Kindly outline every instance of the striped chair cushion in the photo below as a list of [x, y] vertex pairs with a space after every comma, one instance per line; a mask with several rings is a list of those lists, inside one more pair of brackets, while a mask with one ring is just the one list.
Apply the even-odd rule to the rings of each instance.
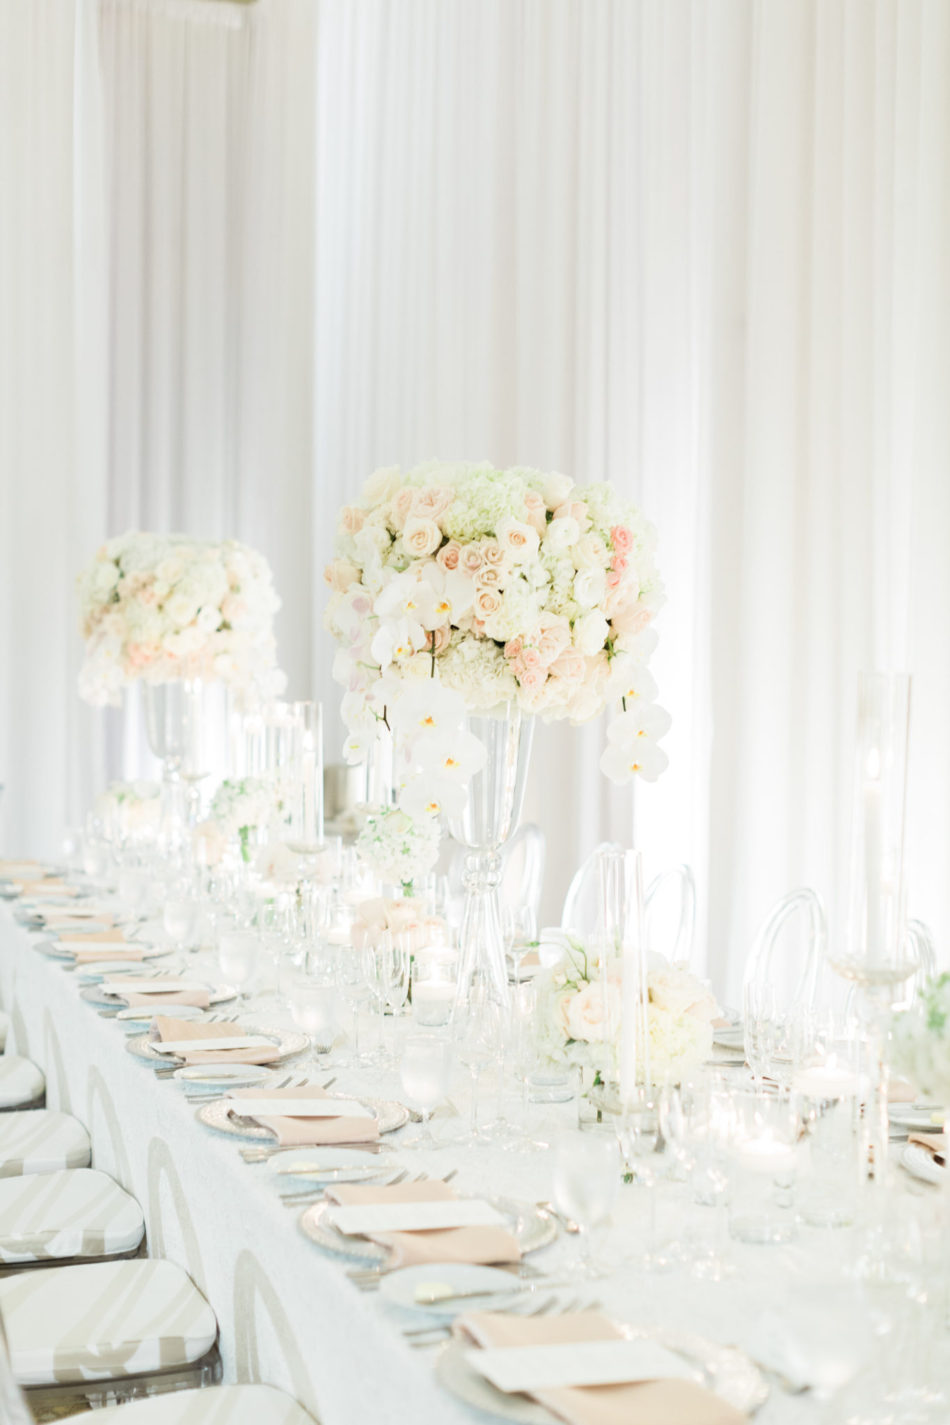
[[15, 1263], [62, 1260], [74, 1257], [108, 1257], [136, 1250], [144, 1234], [144, 1217], [139, 1204], [106, 1174], [86, 1168], [0, 1179], [0, 1263]]
[[0, 1278], [0, 1309], [5, 1325], [13, 1374], [22, 1387], [120, 1379], [159, 1370], [174, 1370], [201, 1359], [216, 1341], [217, 1321], [211, 1308], [180, 1266], [165, 1260], [136, 1259], [58, 1267]]
[[45, 1078], [40, 1068], [29, 1060], [18, 1055], [4, 1053], [0, 1058], [0, 1110], [21, 1108], [34, 1103], [45, 1094]]
[[48, 1172], [63, 1168], [80, 1168], [88, 1166], [91, 1160], [91, 1145], [87, 1131], [79, 1121], [70, 1115], [53, 1110], [37, 1109], [12, 1112], [0, 1115], [0, 1178]]
[[270, 1386], [259, 1384], [246, 1384], [177, 1392], [98, 1411], [94, 1415], [96, 1425], [162, 1425], [314, 1425], [313, 1418], [288, 1395]]

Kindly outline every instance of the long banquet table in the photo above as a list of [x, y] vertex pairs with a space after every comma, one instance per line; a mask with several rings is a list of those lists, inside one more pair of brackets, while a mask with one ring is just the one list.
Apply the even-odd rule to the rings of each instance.
[[[401, 1330], [419, 1322], [373, 1293], [361, 1293], [345, 1276], [346, 1263], [325, 1253], [302, 1236], [295, 1211], [280, 1202], [270, 1173], [242, 1161], [239, 1144], [202, 1126], [175, 1080], [158, 1080], [150, 1066], [128, 1054], [122, 1027], [79, 998], [76, 974], [35, 949], [40, 937], [24, 931], [4, 906], [0, 912], [0, 997], [13, 1022], [8, 1048], [38, 1062], [47, 1075], [47, 1106], [74, 1113], [91, 1131], [94, 1163], [137, 1197], [146, 1214], [149, 1252], [181, 1263], [205, 1293], [218, 1316], [225, 1380], [262, 1380], [287, 1388], [325, 1425], [355, 1425], [358, 1421], [452, 1425], [492, 1419], [456, 1401], [434, 1378], [435, 1349], [412, 1349]], [[619, 1266], [609, 1279], [584, 1285], [590, 1296], [624, 1319], [698, 1332], [722, 1343], [740, 1345], [760, 1360], [787, 1345], [794, 1321], [802, 1330], [799, 1355], [814, 1366], [829, 1342], [828, 1321], [847, 1319], [852, 1351], [871, 1339], [870, 1327], [856, 1313], [853, 1291], [841, 1283], [850, 1232], [803, 1230], [797, 1243], [784, 1247], [733, 1247], [739, 1270], [727, 1281], [695, 1280], [686, 1269], [644, 1275], [621, 1261], [647, 1230], [644, 1189], [625, 1188], [601, 1253]], [[551, 1198], [551, 1155], [541, 1150], [509, 1152], [482, 1146], [403, 1155], [413, 1168], [442, 1174], [455, 1166], [462, 1187], [536, 1201]], [[820, 1419], [813, 1395], [786, 1391], [774, 1375], [771, 1394], [755, 1418], [762, 1425], [791, 1425]], [[695, 1207], [685, 1186], [661, 1186], [660, 1225], [682, 1236], [694, 1225], [707, 1226], [712, 1209]], [[338, 1088], [398, 1098], [398, 1084], [392, 1076], [342, 1071]], [[577, 1249], [575, 1239], [563, 1236], [532, 1259], [564, 1280]], [[835, 1293], [847, 1292], [838, 1311]], [[210, 955], [203, 968], [216, 974]]]

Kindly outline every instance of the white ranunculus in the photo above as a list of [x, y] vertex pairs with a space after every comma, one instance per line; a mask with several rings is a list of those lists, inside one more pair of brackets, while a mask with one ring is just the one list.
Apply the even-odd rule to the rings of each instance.
[[578, 571], [573, 586], [575, 600], [582, 608], [590, 610], [601, 604], [606, 593], [606, 575], [603, 569], [590, 568]]
[[567, 476], [557, 472], [546, 472], [543, 477], [542, 487], [540, 492], [548, 510], [554, 511], [567, 500], [573, 487], [573, 481]]
[[546, 553], [563, 554], [574, 546], [580, 538], [580, 528], [574, 516], [564, 516], [549, 522], [544, 536], [543, 545]]

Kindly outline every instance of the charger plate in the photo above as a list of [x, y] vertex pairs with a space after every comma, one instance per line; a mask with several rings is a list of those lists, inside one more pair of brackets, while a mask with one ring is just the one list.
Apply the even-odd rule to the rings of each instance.
[[[197, 1119], [206, 1126], [232, 1137], [275, 1143], [276, 1135], [273, 1131], [262, 1126], [250, 1117], [232, 1115], [223, 1099], [208, 1104], [199, 1109], [196, 1115]], [[373, 1112], [376, 1117], [380, 1134], [389, 1133], [403, 1126], [408, 1121], [409, 1113], [407, 1108], [396, 1101], [382, 1100], [355, 1095], [329, 1094], [329, 1098], [342, 1098], [349, 1102], [357, 1102]], [[305, 1040], [305, 1047], [310, 1046], [306, 1036], [297, 1036]], [[253, 1029], [247, 1032], [267, 1032]]]
[[[763, 1375], [745, 1353], [733, 1347], [726, 1347], [697, 1335], [660, 1327], [629, 1326], [617, 1323], [629, 1339], [650, 1341], [674, 1352], [695, 1369], [695, 1381], [744, 1414], [751, 1414], [767, 1399], [769, 1387]], [[465, 1353], [473, 1349], [472, 1345], [453, 1340], [442, 1351], [436, 1362], [436, 1377], [445, 1388], [458, 1399], [497, 1418], [525, 1425], [559, 1425], [558, 1419], [539, 1403], [524, 1394], [507, 1394], [497, 1389], [469, 1365]]]
[[[242, 1035], [258, 1035], [270, 1039], [278, 1050], [277, 1057], [267, 1061], [268, 1068], [309, 1048], [309, 1038], [298, 1031], [272, 1026], [242, 1023], [239, 1030]], [[184, 1064], [183, 1058], [172, 1054], [160, 1052], [155, 1046], [156, 1042], [147, 1035], [141, 1035], [129, 1039], [126, 1044], [127, 1051], [133, 1055], [147, 1061], [155, 1067], [177, 1068]]]
[[[372, 1264], [383, 1263], [389, 1258], [389, 1249], [369, 1239], [355, 1236], [345, 1236], [329, 1223], [327, 1216], [332, 1204], [318, 1202], [307, 1209], [299, 1220], [299, 1227], [309, 1239], [324, 1250], [355, 1260]], [[488, 1201], [506, 1217], [509, 1228], [518, 1242], [523, 1255], [537, 1250], [553, 1241], [558, 1231], [557, 1224], [550, 1215], [538, 1209], [536, 1205], [507, 1198], [489, 1198]]]

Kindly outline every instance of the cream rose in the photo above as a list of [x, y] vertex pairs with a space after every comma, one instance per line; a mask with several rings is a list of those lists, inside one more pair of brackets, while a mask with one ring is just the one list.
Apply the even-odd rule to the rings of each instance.
[[507, 517], [498, 524], [498, 539], [503, 549], [507, 550], [512, 557], [519, 562], [525, 562], [537, 554], [540, 546], [539, 533], [527, 523]]
[[598, 984], [587, 984], [571, 998], [566, 1008], [567, 1031], [570, 1038], [587, 1042], [603, 1042], [614, 1038], [619, 1028], [621, 1008], [621, 998], [618, 986], [612, 981], [605, 986]]
[[406, 520], [403, 530], [403, 542], [406, 549], [413, 557], [422, 558], [431, 555], [438, 549], [442, 539], [442, 533], [434, 520], [412, 516]]

